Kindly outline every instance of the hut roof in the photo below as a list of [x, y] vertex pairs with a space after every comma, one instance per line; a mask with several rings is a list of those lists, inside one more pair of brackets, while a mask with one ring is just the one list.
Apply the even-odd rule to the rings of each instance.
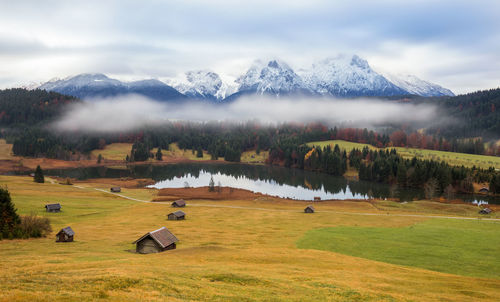
[[487, 213], [488, 214], [492, 212], [493, 211], [489, 208], [484, 208], [480, 210], [480, 213]]
[[185, 206], [186, 204], [184, 200], [182, 199], [180, 199], [173, 202], [173, 204], [176, 204], [178, 206]]
[[486, 187], [481, 187], [483, 188], [479, 189], [479, 191], [487, 191], [488, 193], [489, 189]]
[[69, 227], [66, 227], [62, 229], [58, 232], [58, 234], [63, 233], [67, 234], [69, 236], [74, 236], [75, 233], [74, 232], [71, 227], [67, 226]]
[[310, 209], [314, 211], [315, 210], [313, 206], [311, 205], [310, 205], [306, 207], [306, 209]]
[[140, 241], [149, 236], [150, 237], [154, 240], [163, 248], [164, 248], [174, 243], [179, 241], [167, 228], [163, 227], [161, 228], [147, 233], [134, 242], [133, 241], [134, 244]]
[[49, 204], [45, 205], [45, 208], [48, 210], [59, 210], [61, 209], [61, 205], [58, 203], [54, 203], [56, 204]]
[[183, 211], [179, 210], [180, 211], [176, 211], [172, 213], [168, 214], [168, 215], [172, 214], [176, 216], [176, 217], [180, 217], [185, 216], [185, 213]]

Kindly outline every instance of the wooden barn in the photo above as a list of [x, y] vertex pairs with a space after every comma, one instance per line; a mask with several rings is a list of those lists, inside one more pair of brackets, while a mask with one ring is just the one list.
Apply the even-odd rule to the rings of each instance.
[[484, 208], [480, 210], [479, 213], [480, 214], [489, 214], [493, 211], [489, 208]]
[[54, 203], [56, 204], [46, 204], [45, 206], [46, 212], [60, 212], [61, 210], [61, 205], [58, 203]]
[[479, 189], [479, 192], [482, 193], [489, 193], [489, 189], [485, 187], [481, 187], [483, 188]]
[[185, 218], [185, 214], [184, 212], [179, 210], [171, 213], [167, 215], [169, 221], [170, 220], [184, 220]]
[[176, 242], [180, 241], [167, 229], [168, 228], [163, 227], [159, 229], [148, 233], [147, 233], [134, 242], [136, 245], [136, 252], [142, 254], [157, 253], [176, 248]]
[[314, 199], [314, 201], [321, 201], [321, 197], [317, 196], [315, 196]]
[[304, 213], [314, 213], [315, 211], [314, 207], [311, 205], [307, 206], [304, 210]]
[[121, 192], [121, 188], [119, 187], [112, 187], [111, 186], [110, 191], [114, 193], [118, 193]]
[[56, 235], [56, 242], [72, 242], [74, 239], [74, 232], [69, 226], [60, 230]]
[[182, 199], [178, 199], [180, 200], [177, 200], [172, 203], [172, 207], [185, 207], [186, 205], [185, 201]]

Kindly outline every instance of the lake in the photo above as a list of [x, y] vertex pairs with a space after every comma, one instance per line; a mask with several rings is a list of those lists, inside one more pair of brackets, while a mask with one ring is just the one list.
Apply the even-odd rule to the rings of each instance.
[[[269, 195], [300, 200], [313, 200], [315, 196], [324, 199], [334, 199], [341, 200], [352, 199], [365, 200], [371, 197], [383, 199], [388, 198], [397, 198], [404, 202], [424, 198], [424, 190], [418, 189], [400, 188], [386, 184], [372, 182], [348, 180], [342, 177], [338, 177], [325, 174], [281, 167], [258, 165], [232, 164], [182, 163], [166, 165], [135, 165], [119, 167], [98, 167], [56, 170], [47, 170], [45, 175], [55, 175], [63, 177], [70, 177], [79, 179], [98, 178], [119, 178], [123, 177], [150, 178], [157, 182], [150, 187], [159, 188], [175, 188], [188, 186], [193, 187], [208, 186], [212, 176], [216, 185], [245, 189]], [[467, 194], [462, 194], [455, 196], [467, 202], [500, 203], [499, 197]]]

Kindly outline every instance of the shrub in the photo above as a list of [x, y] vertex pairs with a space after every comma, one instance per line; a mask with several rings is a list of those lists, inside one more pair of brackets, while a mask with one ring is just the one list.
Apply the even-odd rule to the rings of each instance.
[[32, 213], [31, 215], [21, 217], [21, 222], [19, 226], [22, 235], [29, 237], [44, 237], [49, 234], [52, 230], [49, 219], [45, 217], [39, 217]]

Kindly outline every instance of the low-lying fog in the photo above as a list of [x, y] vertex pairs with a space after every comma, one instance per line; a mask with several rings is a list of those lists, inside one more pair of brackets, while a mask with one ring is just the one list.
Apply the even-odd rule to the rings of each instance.
[[217, 121], [243, 122], [248, 121], [256, 121], [266, 124], [272, 124], [288, 122], [322, 122], [331, 126], [342, 124], [359, 127], [372, 127], [387, 124], [410, 124], [416, 127], [423, 127], [428, 126], [443, 118], [439, 116], [436, 106], [422, 104], [418, 105], [384, 100], [370, 99], [360, 99], [352, 100], [328, 98], [295, 98], [243, 97], [231, 103], [220, 105], [198, 102], [188, 102], [180, 104], [163, 103], [154, 101], [137, 95], [129, 95], [120, 97], [90, 100], [71, 106], [61, 119], [51, 125], [61, 131], [94, 132], [121, 132], [133, 130], [145, 126], [157, 126], [170, 121], [187, 121], [194, 122]]

